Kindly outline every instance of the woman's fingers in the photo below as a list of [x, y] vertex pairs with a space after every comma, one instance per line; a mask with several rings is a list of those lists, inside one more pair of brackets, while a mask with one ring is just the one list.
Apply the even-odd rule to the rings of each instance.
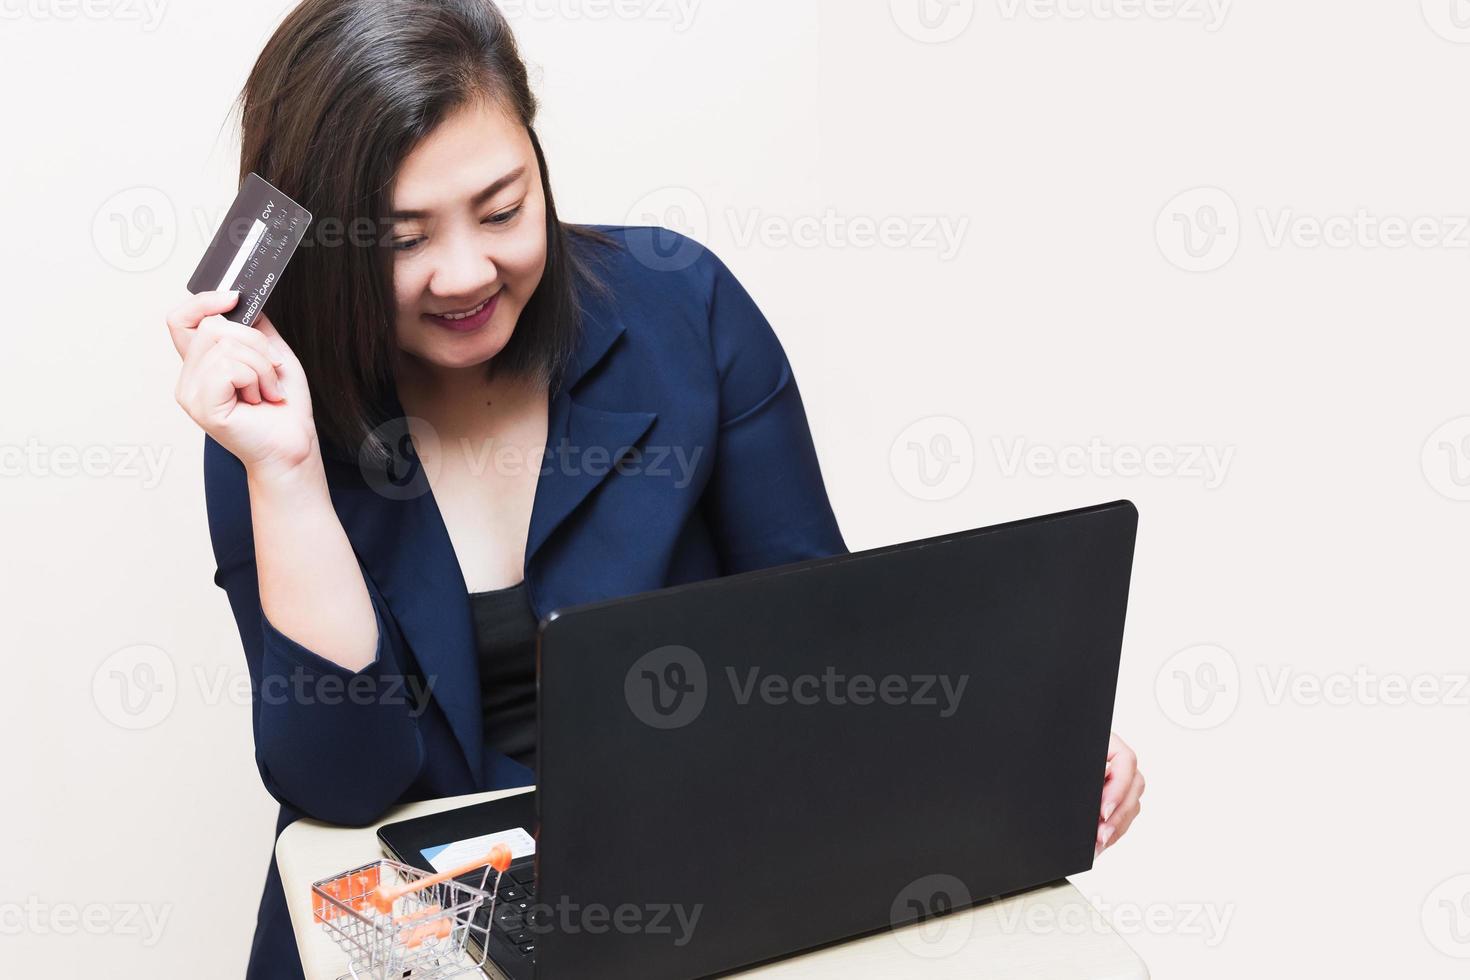
[[[213, 363], [220, 357], [246, 364], [253, 373], [254, 379], [246, 384], [235, 386], [241, 391], [245, 401], [254, 404], [262, 400], [277, 402], [285, 400], [285, 390], [279, 372], [282, 359], [268, 339], [255, 329], [226, 320], [221, 316], [210, 314], [200, 321], [196, 327], [184, 332], [186, 347], [183, 372], [187, 374], [209, 369], [201, 367], [206, 361]], [[219, 408], [217, 399], [223, 390], [215, 385], [208, 400], [213, 408]], [[239, 373], [231, 370], [224, 373], [233, 379]], [[215, 366], [217, 374], [225, 369]], [[184, 317], [185, 324], [193, 312]]]
[[223, 421], [238, 403], [259, 404], [265, 400], [278, 402], [284, 400], [284, 392], [275, 367], [259, 352], [232, 338], [224, 338], [186, 360], [176, 395], [184, 409], [203, 426]]
[[1143, 775], [1138, 769], [1136, 755], [1115, 733], [1110, 740], [1107, 776], [1105, 780], [1094, 852], [1099, 854], [1124, 834], [1140, 810], [1140, 799], [1145, 785]]
[[1114, 815], [1117, 819], [1116, 830], [1110, 837], [1108, 844], [1114, 843], [1125, 834], [1141, 810], [1141, 799], [1145, 786], [1145, 781], [1142, 772], [1138, 771], [1135, 775], [1131, 789], [1120, 808], [1120, 812]]
[[227, 312], [238, 303], [238, 291], [210, 291], [192, 295], [173, 309], [165, 317], [172, 341], [181, 357], [186, 356], [199, 325], [206, 317]]
[[272, 351], [281, 381], [283, 396], [295, 391], [297, 398], [304, 397], [307, 387], [304, 370], [298, 358], [266, 314], [262, 312], [254, 322], [254, 328], [265, 341], [268, 347]]
[[283, 359], [273, 346], [270, 340], [255, 328], [242, 325], [218, 316], [212, 316], [203, 321], [197, 331], [198, 336], [212, 338], [217, 342], [229, 339], [254, 350], [273, 365], [278, 366], [283, 363]]
[[271, 340], [280, 342], [284, 347], [284, 342], [280, 337], [278, 330], [274, 327], [273, 323], [266, 314], [262, 311], [258, 316], [254, 322], [255, 329]]
[[277, 364], [296, 364], [295, 356], [268, 317], [262, 312], [254, 322], [254, 328], [262, 336], [273, 353]]
[[[283, 341], [275, 343], [260, 330], [224, 319], [220, 314], [227, 312], [235, 306], [238, 300], [238, 293], [234, 291], [200, 293], [192, 296], [169, 313], [165, 319], [177, 349], [182, 357], [200, 340], [215, 342], [225, 338], [230, 338], [257, 351], [274, 365], [279, 366], [284, 362]], [[268, 322], [262, 313], [255, 323]], [[279, 338], [272, 325], [269, 334]]]
[[1101, 803], [1100, 815], [1103, 822], [1107, 821], [1125, 798], [1137, 764], [1136, 756], [1129, 746], [1114, 734], [1110, 739], [1108, 754], [1107, 769]]
[[1103, 823], [1098, 829], [1097, 849], [1099, 853], [1116, 842], [1125, 834], [1141, 809], [1141, 797], [1145, 784], [1142, 773], [1135, 771], [1127, 793], [1109, 820]]
[[217, 345], [222, 355], [233, 359], [248, 366], [256, 375], [259, 394], [267, 400], [274, 402], [282, 401], [284, 396], [275, 365], [260, 351], [234, 338], [228, 338], [220, 340]]
[[249, 404], [259, 404], [262, 400], [259, 388], [259, 377], [256, 371], [242, 361], [226, 358], [224, 362], [224, 370], [232, 388], [238, 393], [238, 398]]

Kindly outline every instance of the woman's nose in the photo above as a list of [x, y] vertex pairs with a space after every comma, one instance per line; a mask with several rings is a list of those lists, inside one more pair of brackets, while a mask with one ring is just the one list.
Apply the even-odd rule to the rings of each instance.
[[447, 247], [442, 251], [430, 282], [430, 291], [439, 296], [472, 299], [480, 298], [497, 279], [498, 269], [493, 257], [486, 253], [482, 247], [461, 241], [457, 243], [446, 243]]

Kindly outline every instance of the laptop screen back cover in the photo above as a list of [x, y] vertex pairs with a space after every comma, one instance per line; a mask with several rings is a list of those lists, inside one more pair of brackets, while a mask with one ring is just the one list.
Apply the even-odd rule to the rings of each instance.
[[956, 907], [1049, 882], [1091, 868], [1138, 514], [1127, 501], [734, 576], [558, 611], [542, 627], [540, 665], [538, 900], [547, 917], [537, 947], [537, 978], [689, 978], [719, 973], [918, 919], [950, 904]]

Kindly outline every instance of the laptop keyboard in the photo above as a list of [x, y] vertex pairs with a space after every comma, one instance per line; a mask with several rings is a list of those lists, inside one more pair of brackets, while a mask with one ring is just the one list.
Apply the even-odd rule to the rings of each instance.
[[[494, 921], [489, 925], [493, 935], [515, 950], [529, 962], [534, 964], [535, 935], [527, 925], [535, 896], [534, 861], [513, 864], [501, 875], [494, 905]], [[487, 900], [475, 917], [475, 925], [483, 930], [491, 913], [491, 904]], [[481, 872], [474, 872], [457, 879], [463, 883], [477, 888], [481, 887]], [[482, 887], [488, 892], [496, 887], [494, 871]]]

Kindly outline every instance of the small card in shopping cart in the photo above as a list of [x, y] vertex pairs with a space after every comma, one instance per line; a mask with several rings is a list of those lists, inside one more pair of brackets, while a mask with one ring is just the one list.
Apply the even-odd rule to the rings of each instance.
[[421, 853], [436, 872], [442, 872], [484, 857], [495, 844], [503, 844], [510, 848], [512, 861], [534, 855], [536, 847], [535, 839], [521, 827], [511, 829], [423, 849]]

